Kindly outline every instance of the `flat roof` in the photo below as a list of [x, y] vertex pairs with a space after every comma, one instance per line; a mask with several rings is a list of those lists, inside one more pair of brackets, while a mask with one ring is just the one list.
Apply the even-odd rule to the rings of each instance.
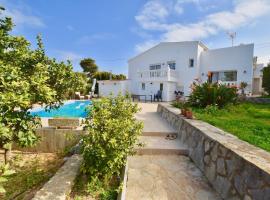
[[119, 82], [128, 81], [130, 79], [126, 79], [124, 80], [99, 80], [96, 82], [109, 82], [107, 83], [112, 82]]

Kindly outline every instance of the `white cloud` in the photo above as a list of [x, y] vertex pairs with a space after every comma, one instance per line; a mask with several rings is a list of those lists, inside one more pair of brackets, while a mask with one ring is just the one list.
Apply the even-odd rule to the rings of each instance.
[[259, 56], [257, 61], [258, 63], [262, 63], [266, 65], [269, 63], [270, 63], [270, 55], [261, 55], [263, 56]]
[[158, 44], [158, 41], [153, 40], [149, 40], [143, 43], [139, 44], [138, 43], [135, 47], [135, 51], [139, 53], [140, 52], [147, 51], [145, 50], [149, 49], [154, 46]]
[[258, 0], [246, 1], [242, 0], [240, 1], [236, 1], [235, 5], [235, 9], [232, 11], [227, 11], [211, 14], [206, 18], [207, 24], [211, 26], [215, 26], [218, 28], [226, 30], [231, 29], [237, 28], [251, 22], [251, 20], [255, 20], [254, 19], [264, 15], [268, 12], [270, 11], [270, 2], [266, 0]]
[[17, 26], [21, 25], [25, 25], [35, 27], [45, 27], [45, 25], [43, 21], [38, 17], [33, 15], [28, 15], [19, 10], [15, 9], [10, 9], [12, 10], [7, 9], [5, 12], [5, 15], [11, 17], [15, 25]]
[[143, 7], [143, 8], [139, 15], [135, 16], [136, 21], [145, 29], [151, 29], [155, 30], [160, 29], [164, 29], [164, 28], [160, 22], [164, 21], [169, 14], [168, 10], [167, 9], [161, 1], [154, 0], [147, 2]]
[[9, 1], [1, 0], [0, 1], [0, 3], [4, 6], [6, 10], [2, 13], [6, 16], [11, 17], [14, 23], [17, 27], [20, 26], [40, 27], [45, 27], [45, 24], [41, 18], [34, 14], [33, 13], [31, 8], [25, 4], [19, 3], [21, 4], [14, 4]]
[[[238, 28], [245, 25], [253, 23], [255, 19], [267, 14], [270, 12], [270, 0], [254, 0], [250, 1], [242, 0], [235, 0], [233, 9], [230, 11], [222, 11], [206, 15], [203, 19], [193, 23], [183, 24], [178, 22], [170, 23], [166, 20], [171, 16], [167, 13], [171, 12], [170, 8], [163, 4], [159, 1], [151, 0], [152, 4], [146, 3], [139, 15], [135, 17], [140, 27], [145, 30], [156, 31], [162, 32], [159, 36], [155, 41], [152, 39], [143, 43], [136, 45], [135, 50], [138, 51], [143, 50], [147, 47], [151, 47], [150, 44], [155, 44], [161, 41], [176, 41], [193, 40], [197, 40], [209, 37], [210, 35], [214, 35], [222, 31], [227, 31]], [[148, 11], [154, 12], [156, 10], [160, 10], [156, 13], [164, 13], [158, 15], [154, 17], [149, 14]], [[181, 0], [177, 2], [180, 3], [192, 2], [196, 3], [198, 1], [194, 0]], [[158, 6], [154, 3], [154, 2], [158, 2]], [[151, 9], [148, 7], [154, 5]], [[166, 10], [166, 15], [164, 10]]]
[[185, 11], [184, 10], [182, 6], [182, 2], [181, 1], [177, 1], [174, 6], [174, 10], [177, 14], [181, 14]]

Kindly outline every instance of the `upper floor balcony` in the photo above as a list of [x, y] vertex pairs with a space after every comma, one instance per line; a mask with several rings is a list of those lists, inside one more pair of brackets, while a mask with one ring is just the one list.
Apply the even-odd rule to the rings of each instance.
[[178, 76], [178, 71], [173, 70], [169, 69], [160, 69], [156, 70], [153, 70], [139, 71], [137, 75], [138, 75], [138, 79], [141, 81], [168, 81], [177, 82], [179, 77]]

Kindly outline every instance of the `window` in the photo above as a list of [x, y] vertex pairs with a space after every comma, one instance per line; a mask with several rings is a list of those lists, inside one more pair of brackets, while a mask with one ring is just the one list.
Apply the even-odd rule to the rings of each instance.
[[155, 65], [150, 65], [149, 69], [152, 70], [157, 70], [161, 69], [161, 65], [159, 64]]
[[219, 81], [226, 82], [233, 82], [237, 81], [237, 71], [225, 71], [221, 72], [211, 72], [209, 77], [210, 82], [215, 83]]
[[163, 83], [160, 83], [160, 91], [163, 91]]
[[142, 83], [142, 90], [145, 90], [145, 83]]
[[194, 67], [194, 59], [189, 59], [189, 67]]
[[173, 70], [177, 69], [176, 68], [176, 63], [174, 62], [168, 62], [168, 67]]
[[222, 81], [237, 81], [237, 71], [227, 71], [225, 72], [220, 72], [219, 74], [221, 82]]

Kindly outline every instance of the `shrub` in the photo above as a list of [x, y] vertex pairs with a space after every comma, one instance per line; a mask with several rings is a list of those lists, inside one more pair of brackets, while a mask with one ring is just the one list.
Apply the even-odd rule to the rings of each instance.
[[175, 107], [180, 109], [183, 108], [184, 104], [184, 102], [176, 101], [175, 101], [171, 104], [174, 108]]
[[127, 156], [134, 153], [134, 145], [136, 144], [138, 137], [142, 131], [143, 125], [135, 119], [134, 114], [139, 111], [138, 105], [132, 103], [129, 97], [119, 95], [116, 97], [102, 98], [93, 102], [92, 106], [89, 109], [89, 117], [86, 121], [86, 126], [87, 134], [83, 139], [82, 145], [84, 162], [83, 160], [82, 171], [90, 176], [93, 181], [97, 178], [106, 182], [110, 180], [116, 173], [118, 176], [122, 168], [125, 164]]
[[207, 82], [200, 84], [194, 82], [192, 86], [192, 92], [189, 98], [188, 102], [189, 102], [191, 106], [200, 107], [204, 108], [209, 105], [214, 105], [219, 107], [220, 108], [230, 103], [235, 103], [237, 100], [237, 88], [233, 87], [228, 87], [225, 85], [215, 83], [211, 83]]

